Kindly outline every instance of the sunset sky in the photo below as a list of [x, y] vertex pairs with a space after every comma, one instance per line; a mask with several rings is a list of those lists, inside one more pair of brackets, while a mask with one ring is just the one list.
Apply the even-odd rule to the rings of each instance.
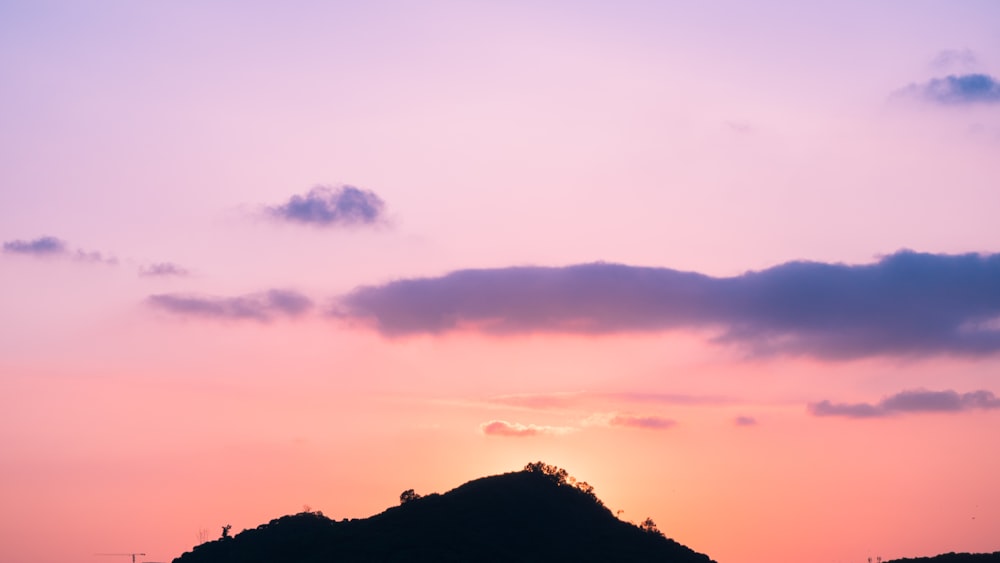
[[93, 554], [143, 552], [145, 561], [168, 561], [232, 524], [234, 533], [307, 508], [337, 519], [366, 517], [397, 503], [401, 491], [438, 492], [539, 459], [590, 483], [609, 508], [636, 523], [651, 516], [666, 535], [723, 563], [849, 562], [1000, 548], [1000, 133], [1000, 4], [994, 0], [790, 2], [784, 1], [260, 1], [0, 0], [0, 562], [129, 561]]

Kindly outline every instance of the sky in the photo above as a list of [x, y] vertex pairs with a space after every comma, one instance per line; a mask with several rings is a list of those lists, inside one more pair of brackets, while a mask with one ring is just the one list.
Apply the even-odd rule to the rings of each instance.
[[1000, 382], [1000, 190], [1000, 5], [992, 0], [845, 2], [437, 1], [423, 2], [0, 0], [0, 561], [125, 561], [96, 553], [144, 553], [146, 561], [168, 561], [231, 525], [234, 533], [306, 509], [338, 519], [367, 517], [397, 503], [401, 491], [444, 492], [474, 478], [516, 470], [536, 460], [566, 468], [626, 521], [653, 519], [666, 535], [723, 563], [787, 560], [837, 562], [1000, 550]]

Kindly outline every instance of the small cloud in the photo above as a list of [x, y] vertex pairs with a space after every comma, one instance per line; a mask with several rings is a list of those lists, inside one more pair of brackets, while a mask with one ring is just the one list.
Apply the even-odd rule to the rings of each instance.
[[326, 186], [317, 186], [304, 195], [293, 195], [286, 203], [268, 208], [268, 214], [281, 220], [297, 223], [308, 224], [326, 227], [331, 226], [366, 224], [374, 224], [383, 219], [384, 201], [372, 191], [347, 185], [337, 188]]
[[734, 420], [734, 424], [738, 426], [754, 426], [757, 424], [757, 420], [753, 417], [747, 416], [737, 416]]
[[566, 427], [543, 426], [531, 424], [527, 425], [500, 420], [491, 420], [480, 425], [480, 431], [485, 435], [491, 436], [514, 437], [528, 437], [542, 435], [564, 435], [575, 431], [576, 428]]
[[118, 265], [118, 260], [113, 257], [104, 257], [101, 252], [93, 251], [86, 251], [78, 249], [73, 255], [76, 260], [85, 262], [100, 263], [104, 263], [110, 265]]
[[140, 268], [139, 275], [145, 277], [168, 277], [172, 276], [183, 277], [189, 275], [189, 271], [173, 263], [166, 262], [152, 264]]
[[657, 416], [646, 416], [616, 413], [595, 413], [582, 422], [586, 426], [624, 427], [633, 428], [660, 430], [669, 428], [675, 426], [677, 421], [670, 419]]
[[262, 293], [233, 297], [223, 297], [169, 294], [159, 294], [148, 297], [147, 302], [154, 307], [179, 315], [230, 320], [253, 320], [261, 322], [269, 322], [279, 315], [290, 317], [300, 316], [312, 308], [312, 301], [303, 295], [294, 291], [273, 289]]
[[991, 391], [981, 390], [960, 394], [952, 390], [936, 391], [919, 389], [904, 391], [884, 398], [876, 404], [864, 403], [836, 403], [826, 400], [808, 405], [808, 409], [814, 416], [840, 416], [854, 418], [866, 418], [881, 417], [905, 413], [959, 412], [977, 409], [984, 410], [1000, 409], [1000, 400]]
[[940, 78], [935, 78], [921, 84], [913, 84], [902, 90], [897, 94], [921, 99], [931, 102], [946, 105], [957, 105], [979, 103], [1000, 103], [1000, 82], [988, 74], [973, 73], [975, 74], [951, 75]]
[[732, 120], [724, 122], [725, 126], [732, 132], [742, 134], [746, 134], [754, 132], [755, 128], [748, 122], [744, 121]]
[[968, 70], [974, 67], [978, 63], [978, 58], [971, 49], [966, 48], [964, 49], [948, 49], [940, 51], [931, 62], [931, 66], [940, 70]]
[[44, 236], [42, 237], [28, 241], [19, 239], [5, 242], [3, 244], [3, 250], [8, 253], [27, 254], [37, 256], [49, 256], [60, 255], [68, 253], [68, 248], [66, 242], [51, 236]]

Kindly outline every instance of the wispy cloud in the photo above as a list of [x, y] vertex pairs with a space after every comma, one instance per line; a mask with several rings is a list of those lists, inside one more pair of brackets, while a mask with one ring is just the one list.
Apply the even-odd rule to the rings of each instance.
[[203, 296], [180, 294], [160, 294], [150, 296], [147, 300], [151, 306], [177, 315], [229, 320], [252, 320], [262, 322], [268, 322], [279, 316], [294, 317], [301, 316], [313, 307], [312, 300], [297, 292], [288, 290], [273, 289], [262, 293], [232, 297]]
[[268, 215], [289, 222], [327, 227], [377, 223], [383, 219], [384, 201], [372, 191], [346, 185], [336, 188], [325, 186], [317, 186], [304, 195], [294, 195], [285, 203], [267, 208]]
[[3, 243], [3, 251], [9, 253], [22, 254], [40, 256], [52, 256], [64, 254], [69, 252], [67, 245], [63, 240], [50, 236], [45, 236], [32, 240], [18, 240], [7, 241]]
[[167, 262], [157, 263], [144, 266], [139, 269], [139, 275], [145, 277], [183, 277], [189, 275], [189, 271], [175, 264]]
[[652, 430], [661, 430], [670, 428], [678, 424], [675, 420], [658, 416], [642, 415], [623, 413], [613, 413], [597, 413], [589, 417], [582, 422], [586, 426], [595, 426], [618, 427], [634, 428]]
[[982, 355], [1000, 353], [1000, 254], [939, 255], [902, 251], [871, 264], [851, 265], [810, 262], [793, 262], [725, 279], [669, 269], [597, 263], [563, 267], [521, 267], [457, 271], [438, 278], [403, 279], [378, 286], [360, 287], [339, 300], [334, 315], [370, 322], [386, 336], [471, 330], [494, 334], [550, 332], [595, 334], [686, 329], [714, 330], [713, 342], [743, 346], [758, 354], [798, 354], [830, 359], [845, 359], [883, 355], [918, 356], [937, 354]]
[[753, 426], [757, 424], [757, 420], [755, 418], [748, 416], [737, 416], [734, 420], [734, 424], [738, 426]]
[[978, 58], [971, 49], [966, 48], [962, 49], [946, 49], [939, 52], [937, 54], [931, 62], [931, 66], [937, 69], [945, 71], [953, 69], [968, 70], [975, 66], [978, 62]]
[[564, 435], [578, 430], [572, 427], [564, 427], [548, 426], [529, 424], [528, 425], [500, 420], [491, 420], [480, 425], [480, 429], [483, 434], [489, 436], [514, 437], [527, 437], [543, 435], [555, 436]]
[[973, 73], [972, 74], [950, 75], [918, 84], [912, 84], [896, 94], [904, 96], [913, 97], [938, 104], [955, 105], [981, 103], [1000, 103], [1000, 82], [989, 74]]
[[960, 394], [953, 390], [933, 391], [918, 389], [904, 391], [884, 398], [877, 403], [833, 403], [828, 400], [810, 404], [807, 409], [815, 416], [838, 416], [854, 418], [873, 418], [908, 413], [947, 412], [959, 412], [979, 409], [983, 410], [1000, 409], [1000, 400], [991, 391], [981, 390]]
[[69, 244], [64, 240], [51, 236], [43, 236], [32, 240], [23, 240], [19, 239], [3, 242], [3, 249], [5, 253], [26, 255], [44, 258], [52, 257], [69, 258], [84, 262], [102, 263], [115, 265], [119, 262], [114, 257], [105, 257], [101, 252], [89, 251], [81, 249], [71, 250]]

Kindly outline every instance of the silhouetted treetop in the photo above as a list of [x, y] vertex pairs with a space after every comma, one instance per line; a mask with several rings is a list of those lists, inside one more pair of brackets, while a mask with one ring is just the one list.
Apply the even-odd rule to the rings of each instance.
[[414, 489], [407, 489], [400, 494], [400, 503], [401, 505], [421, 498], [421, 495], [415, 493]]
[[527, 463], [524, 468], [524, 472], [531, 474], [544, 476], [558, 485], [567, 485], [573, 487], [591, 497], [603, 506], [603, 503], [598, 499], [594, 493], [594, 487], [583, 481], [578, 481], [565, 470], [556, 466], [546, 464], [541, 461]]

